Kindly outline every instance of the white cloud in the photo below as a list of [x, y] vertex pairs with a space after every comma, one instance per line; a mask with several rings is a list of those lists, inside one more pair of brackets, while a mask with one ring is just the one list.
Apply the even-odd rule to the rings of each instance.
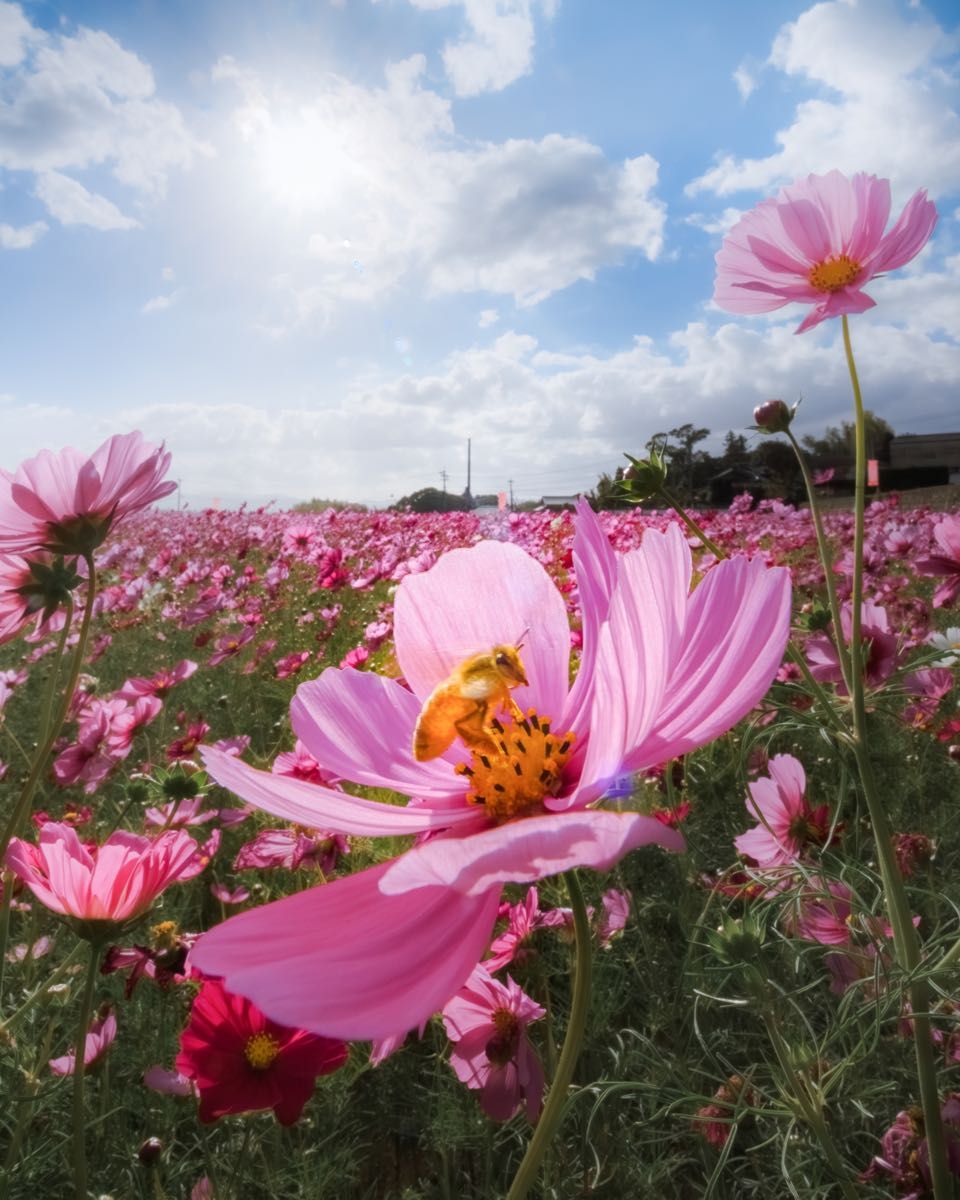
[[721, 236], [730, 231], [743, 215], [743, 210], [729, 206], [719, 214], [713, 214], [693, 213], [684, 218], [685, 223], [692, 225], [714, 236]]
[[113, 203], [103, 196], [90, 192], [76, 180], [55, 171], [46, 171], [37, 176], [36, 193], [52, 216], [65, 225], [83, 224], [101, 230], [123, 230], [139, 227], [140, 222], [123, 214]]
[[25, 226], [15, 227], [0, 223], [0, 246], [4, 249], [25, 249], [33, 245], [37, 239], [47, 231], [48, 227], [44, 221], [37, 221]]
[[746, 100], [755, 91], [757, 84], [753, 72], [747, 68], [746, 64], [742, 64], [733, 72], [733, 78], [742, 100]]
[[767, 190], [811, 172], [821, 173], [836, 167], [848, 173], [863, 169], [891, 179], [900, 198], [924, 185], [935, 195], [954, 192], [960, 187], [960, 117], [956, 111], [956, 81], [940, 67], [941, 60], [957, 51], [957, 36], [946, 32], [923, 10], [907, 15], [890, 0], [824, 0], [778, 31], [768, 63], [791, 77], [816, 85], [823, 94], [799, 103], [793, 123], [775, 134], [778, 149], [766, 157], [750, 158], [722, 155], [714, 166], [687, 186], [688, 193], [710, 191], [723, 196], [741, 190]]
[[174, 267], [166, 266], [161, 269], [161, 279], [166, 282], [172, 282], [175, 277]]
[[445, 70], [456, 94], [460, 96], [473, 96], [489, 91], [499, 91], [531, 71], [535, 36], [534, 13], [537, 8], [547, 19], [553, 15], [555, 5], [550, 0], [489, 0], [410, 0], [415, 7], [434, 10], [462, 4], [469, 33], [458, 41], [447, 43], [442, 53]]
[[498, 322], [500, 318], [498, 310], [491, 308], [481, 310], [478, 320], [478, 326], [481, 328], [486, 328]]
[[37, 32], [25, 16], [20, 5], [13, 3], [0, 3], [0, 67], [14, 67], [25, 57], [27, 44], [37, 38]]
[[180, 294], [179, 290], [172, 293], [156, 295], [147, 301], [141, 308], [141, 313], [147, 315], [168, 309], [178, 301]]
[[384, 88], [367, 89], [336, 77], [326, 79], [308, 104], [265, 89], [258, 78], [229, 59], [219, 62], [214, 76], [238, 84], [244, 98], [234, 115], [241, 142], [237, 151], [277, 206], [306, 230], [307, 260], [301, 243], [274, 275], [274, 294], [286, 307], [263, 324], [282, 329], [310, 318], [323, 319], [341, 303], [378, 296], [411, 274], [424, 281], [432, 294], [485, 291], [512, 296], [518, 304], [531, 304], [636, 252], [655, 260], [662, 248], [665, 206], [656, 196], [658, 163], [646, 154], [615, 164], [586, 139], [555, 134], [500, 143], [455, 141], [450, 103], [420, 84], [426, 61], [420, 56], [389, 66]]
[[[0, 107], [0, 166], [12, 171], [36, 172], [46, 179], [43, 190], [60, 187], [61, 172], [107, 166], [118, 182], [147, 196], [162, 195], [169, 169], [188, 166], [198, 154], [210, 151], [186, 129], [178, 108], [155, 97], [155, 83], [150, 66], [106, 33], [80, 27], [75, 34], [49, 33], [31, 25], [17, 5], [0, 4], [0, 64], [13, 68], [6, 75]], [[96, 196], [94, 219], [83, 221], [102, 229], [129, 228], [129, 222], [109, 200]], [[67, 212], [73, 212], [76, 205], [67, 203]]]

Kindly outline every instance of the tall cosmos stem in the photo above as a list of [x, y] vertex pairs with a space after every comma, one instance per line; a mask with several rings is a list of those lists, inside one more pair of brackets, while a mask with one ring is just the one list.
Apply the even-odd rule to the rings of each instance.
[[564, 876], [573, 914], [576, 935], [572, 1005], [560, 1057], [541, 1116], [509, 1191], [506, 1200], [524, 1200], [537, 1178], [546, 1152], [560, 1126], [567, 1100], [567, 1096], [584, 1036], [590, 995], [592, 968], [592, 947], [588, 913], [576, 872], [570, 869]]
[[952, 1200], [954, 1193], [942, 1123], [929, 1011], [931, 994], [928, 979], [918, 977], [922, 956], [903, 879], [896, 861], [891, 824], [879, 796], [868, 748], [861, 623], [866, 469], [866, 440], [863, 404], [846, 314], [842, 316], [843, 341], [855, 402], [855, 522], [850, 654], [853, 731], [852, 745], [871, 822], [890, 921], [893, 930], [896, 959], [911, 979], [908, 986], [919, 1089], [935, 1200]]
[[804, 454], [789, 426], [785, 431], [793, 449], [802, 473], [807, 494], [817, 542], [819, 555], [824, 571], [825, 583], [840, 667], [844, 682], [849, 693], [851, 689], [851, 670], [849, 654], [843, 640], [840, 606], [833, 577], [833, 555], [824, 527], [812, 480]]
[[[53, 690], [47, 696], [44, 721], [46, 732], [37, 750], [27, 779], [0, 840], [0, 863], [3, 862], [10, 840], [14, 837], [28, 812], [54, 743], [62, 728], [78, 681], [88, 638], [96, 592], [96, 573], [92, 552], [84, 555], [88, 571], [86, 597], [78, 642], [72, 659], [69, 677], [58, 709], [51, 724], [48, 717], [53, 706]], [[58, 645], [58, 665], [52, 669], [50, 687], [54, 690], [59, 674], [59, 662], [64, 652], [71, 611], [68, 608], [68, 617]]]
[[76, 1200], [87, 1200], [87, 1170], [85, 1136], [86, 1129], [84, 1095], [86, 1039], [92, 1011], [92, 1003], [101, 948], [100, 942], [91, 941], [86, 975], [82, 994], [77, 1035], [74, 1050], [74, 1065], [72, 1107], [72, 1147], [74, 1182]]

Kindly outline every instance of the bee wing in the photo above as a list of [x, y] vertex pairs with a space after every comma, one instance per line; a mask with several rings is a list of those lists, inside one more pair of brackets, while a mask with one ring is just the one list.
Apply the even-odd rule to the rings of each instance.
[[476, 712], [478, 708], [477, 700], [462, 696], [446, 683], [435, 690], [428, 698], [420, 713], [414, 730], [413, 747], [414, 757], [419, 761], [426, 761], [440, 755], [449, 748], [457, 734], [456, 722]]

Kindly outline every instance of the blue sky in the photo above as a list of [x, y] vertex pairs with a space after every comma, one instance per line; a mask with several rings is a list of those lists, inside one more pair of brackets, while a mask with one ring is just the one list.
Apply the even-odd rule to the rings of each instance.
[[657, 430], [690, 421], [715, 431], [744, 430], [759, 399], [803, 397], [801, 433], [847, 418], [850, 396], [836, 322], [795, 338], [798, 311], [735, 319], [712, 306], [713, 258], [725, 231], [758, 200], [807, 172], [868, 170], [892, 180], [895, 209], [925, 186], [941, 212], [933, 242], [910, 267], [870, 287], [878, 308], [852, 321], [867, 403], [902, 433], [956, 428], [960, 419], [960, 109], [957, 20], [953, 4], [878, 0], [647, 3], [631, 0], [412, 0], [0, 3], [0, 464], [9, 469], [44, 446], [92, 448], [112, 432], [136, 428], [172, 449], [184, 496], [194, 503], [335, 497], [382, 504], [424, 485], [464, 486], [466, 438], [473, 438], [474, 492], [513, 488], [518, 499], [588, 488]]

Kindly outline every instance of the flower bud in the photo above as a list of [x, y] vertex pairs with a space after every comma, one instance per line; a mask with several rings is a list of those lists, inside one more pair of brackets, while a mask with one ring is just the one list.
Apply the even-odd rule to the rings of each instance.
[[620, 496], [631, 503], [641, 503], [658, 494], [666, 481], [667, 469], [662, 447], [654, 447], [646, 460], [639, 460], [628, 454], [624, 455], [631, 463], [624, 471], [620, 486]]
[[782, 399], [770, 399], [757, 406], [754, 410], [754, 420], [756, 428], [765, 433], [772, 434], [786, 432], [792, 422], [796, 409], [791, 409]]
[[162, 1141], [156, 1137], [148, 1137], [140, 1146], [137, 1152], [138, 1159], [146, 1166], [151, 1166], [155, 1164], [161, 1155], [164, 1149]]

